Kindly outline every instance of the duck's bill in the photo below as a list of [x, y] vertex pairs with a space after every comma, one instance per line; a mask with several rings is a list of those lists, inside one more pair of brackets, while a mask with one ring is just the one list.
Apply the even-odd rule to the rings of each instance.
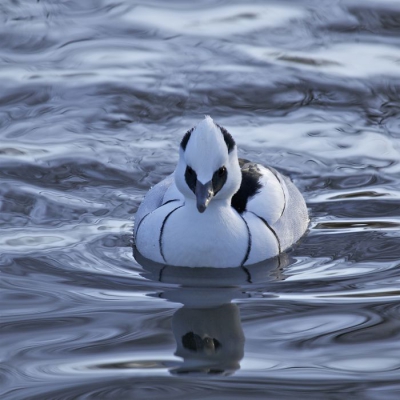
[[197, 201], [197, 208], [200, 213], [203, 213], [207, 207], [214, 194], [213, 188], [212, 181], [206, 182], [208, 183], [203, 184], [197, 180], [195, 193]]

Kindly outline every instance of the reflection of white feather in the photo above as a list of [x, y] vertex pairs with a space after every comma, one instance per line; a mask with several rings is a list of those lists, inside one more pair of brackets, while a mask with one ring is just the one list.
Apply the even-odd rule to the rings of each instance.
[[[145, 198], [136, 215], [135, 232], [137, 249], [144, 256], [155, 261], [173, 265], [190, 266], [231, 267], [256, 263], [268, 258], [275, 256], [298, 240], [306, 230], [308, 223], [308, 215], [303, 197], [290, 180], [271, 168], [249, 163], [239, 166], [236, 146], [228, 133], [214, 123], [209, 116], [187, 135], [186, 145], [180, 147], [180, 158], [175, 172], [151, 189]], [[219, 187], [211, 198], [205, 211], [199, 211], [197, 194], [188, 181], [187, 172], [189, 166], [195, 173], [195, 181], [215, 187]], [[241, 199], [245, 207], [241, 209], [230, 201], [242, 184]], [[217, 173], [224, 166], [226, 174], [221, 173], [222, 179]], [[218, 186], [215, 182], [221, 179]]]

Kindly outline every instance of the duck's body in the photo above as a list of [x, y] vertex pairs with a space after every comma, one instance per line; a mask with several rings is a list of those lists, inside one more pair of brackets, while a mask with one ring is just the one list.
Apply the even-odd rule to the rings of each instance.
[[179, 163], [174, 173], [152, 188], [146, 196], [137, 213], [135, 225], [135, 242], [137, 250], [145, 257], [158, 262], [175, 266], [234, 267], [253, 264], [277, 255], [298, 240], [306, 230], [308, 223], [307, 209], [303, 197], [290, 180], [275, 170], [243, 160], [238, 160], [236, 146], [231, 136], [225, 130], [214, 123], [211, 118], [207, 117], [198, 126], [187, 133], [181, 143]]

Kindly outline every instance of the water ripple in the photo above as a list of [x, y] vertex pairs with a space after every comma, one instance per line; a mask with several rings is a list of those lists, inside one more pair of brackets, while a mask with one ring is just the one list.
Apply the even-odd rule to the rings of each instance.
[[[0, 397], [5, 399], [148, 398], [161, 399], [198, 398], [268, 398], [397, 399], [399, 359], [399, 201], [400, 72], [396, 55], [400, 44], [397, 1], [293, 2], [253, 4], [203, 0], [196, 4], [153, 0], [142, 4], [111, 0], [57, 3], [7, 0], [0, 4], [0, 137], [0, 258], [1, 264], [0, 287], [2, 347], [0, 373]], [[249, 268], [216, 271], [140, 265], [132, 253], [132, 228], [137, 207], [149, 188], [175, 170], [181, 136], [205, 114], [210, 114], [234, 135], [242, 156], [277, 168], [292, 178], [306, 198], [312, 220], [306, 236], [283, 256]]]

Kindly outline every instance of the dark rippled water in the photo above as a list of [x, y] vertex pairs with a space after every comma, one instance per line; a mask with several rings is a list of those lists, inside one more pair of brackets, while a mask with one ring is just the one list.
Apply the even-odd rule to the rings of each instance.
[[[193, 5], [183, 1], [161, 2], [4, 0], [0, 5], [0, 219], [1, 300], [0, 399], [302, 399], [398, 399], [400, 395], [400, 206], [399, 122], [400, 100], [400, 4], [397, 0], [355, 1], [200, 1]], [[241, 149], [241, 156], [276, 167], [290, 176], [306, 197], [311, 217], [310, 230], [297, 246], [278, 259], [250, 269], [247, 275], [244, 270], [202, 271], [140, 266], [132, 255], [131, 235], [135, 212], [147, 189], [173, 171], [180, 137], [207, 113], [234, 135]]]

